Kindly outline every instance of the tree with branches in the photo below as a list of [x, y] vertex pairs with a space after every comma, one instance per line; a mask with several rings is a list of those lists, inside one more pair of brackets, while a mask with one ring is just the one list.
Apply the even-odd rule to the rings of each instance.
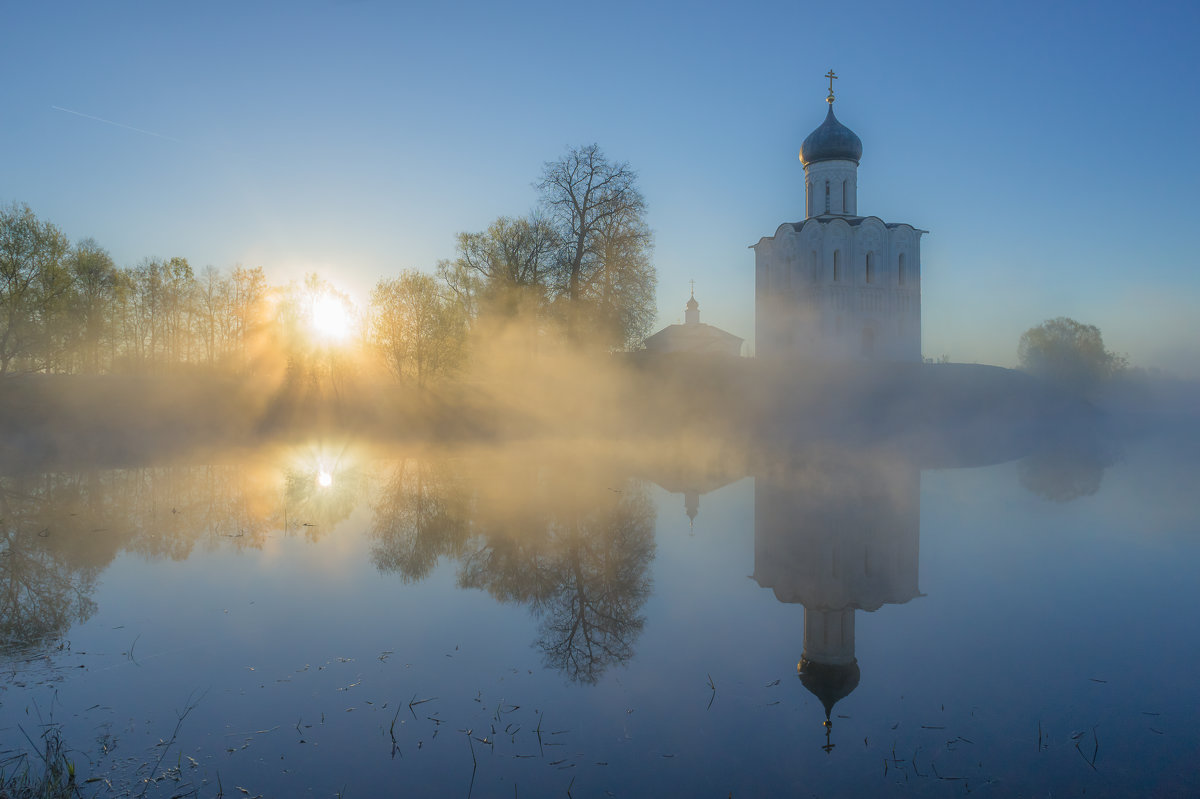
[[1096, 326], [1083, 324], [1067, 317], [1058, 317], [1028, 330], [1020, 338], [1018, 349], [1019, 362], [1024, 371], [1080, 393], [1089, 393], [1125, 369], [1127, 365], [1126, 359], [1107, 350], [1100, 331]]
[[48, 357], [47, 347], [48, 325], [64, 302], [70, 289], [70, 278], [65, 265], [65, 258], [69, 250], [69, 243], [65, 235], [52, 223], [39, 221], [28, 205], [15, 204], [0, 210], [0, 377], [9, 372], [15, 362], [26, 359], [31, 363]]
[[637, 185], [637, 174], [627, 163], [610, 161], [595, 143], [569, 150], [563, 157], [545, 164], [538, 188], [546, 218], [559, 239], [554, 286], [556, 296], [564, 310], [569, 331], [577, 340], [589, 336], [597, 337], [597, 343], [612, 349], [634, 345], [654, 321], [653, 294], [657, 279], [650, 258], [653, 240], [645, 220], [646, 202]]
[[380, 280], [370, 294], [371, 337], [388, 367], [397, 378], [413, 380], [422, 386], [431, 376], [451, 370], [461, 358], [465, 328], [458, 304], [441, 293], [435, 277], [413, 270], [407, 270], [397, 278]]

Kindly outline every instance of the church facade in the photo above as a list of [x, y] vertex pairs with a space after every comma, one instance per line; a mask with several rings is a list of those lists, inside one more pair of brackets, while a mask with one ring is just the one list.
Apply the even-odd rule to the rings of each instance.
[[783, 224], [755, 245], [756, 350], [759, 358], [780, 359], [921, 361], [921, 289], [920, 238], [926, 232], [904, 223], [888, 223], [877, 217], [858, 215], [857, 172], [862, 153], [861, 139], [833, 115], [832, 73], [826, 120], [805, 139], [799, 151], [805, 174], [805, 219]]

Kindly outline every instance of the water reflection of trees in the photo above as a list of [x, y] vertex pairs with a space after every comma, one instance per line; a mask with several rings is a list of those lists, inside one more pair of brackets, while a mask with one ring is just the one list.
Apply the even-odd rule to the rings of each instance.
[[536, 646], [543, 651], [546, 664], [563, 672], [570, 680], [594, 684], [611, 665], [628, 662], [645, 620], [640, 611], [650, 593], [649, 564], [654, 554], [654, 514], [643, 488], [629, 480], [572, 465], [477, 460], [425, 460], [407, 460], [393, 466], [375, 502], [373, 560], [382, 571], [395, 571], [408, 580], [422, 579], [443, 556], [457, 560], [459, 585], [484, 590], [500, 601], [527, 604], [540, 622]]
[[462, 552], [470, 530], [471, 498], [465, 486], [446, 463], [434, 463], [427, 459], [404, 459], [386, 467], [372, 506], [374, 512], [371, 555], [373, 563], [382, 572], [399, 574], [407, 583], [423, 580], [443, 556], [457, 557]]
[[1025, 489], [1049, 501], [1063, 503], [1095, 494], [1100, 489], [1104, 472], [1117, 461], [1116, 451], [1110, 442], [1094, 437], [1080, 437], [1061, 441], [1018, 462], [1017, 471], [1019, 482]]
[[185, 559], [197, 549], [210, 550], [222, 545], [244, 548], [260, 548], [274, 530], [317, 538], [347, 517], [361, 499], [368, 479], [360, 468], [342, 467], [330, 486], [318, 486], [316, 458], [292, 457], [282, 471], [277, 456], [229, 464], [98, 470], [74, 473], [33, 473], [0, 477], [0, 654], [47, 645], [96, 611], [92, 596], [100, 574], [122, 550], [150, 558]]
[[96, 609], [90, 597], [94, 589], [97, 575], [116, 553], [101, 540], [88, 547], [73, 547], [74, 529], [91, 522], [74, 510], [86, 496], [78, 480], [47, 474], [32, 480], [0, 485], [0, 653], [7, 655], [20, 650], [42, 646], [63, 634], [74, 623], [87, 619]]
[[305, 450], [301, 453], [264, 453], [210, 466], [165, 466], [0, 477], [0, 647], [44, 646], [95, 611], [91, 598], [98, 576], [120, 552], [177, 560], [220, 547], [261, 548], [269, 536], [283, 534], [315, 540], [325, 535], [370, 496], [372, 561], [380, 571], [398, 574], [406, 581], [424, 580], [443, 557], [457, 564], [459, 585], [486, 591], [500, 601], [527, 605], [539, 622], [536, 644], [548, 664], [578, 682], [596, 682], [609, 666], [629, 661], [644, 622], [641, 610], [650, 592], [649, 564], [654, 555], [654, 513], [642, 486], [618, 471], [570, 460], [514, 457], [512, 453], [424, 456], [364, 465], [355, 459]]

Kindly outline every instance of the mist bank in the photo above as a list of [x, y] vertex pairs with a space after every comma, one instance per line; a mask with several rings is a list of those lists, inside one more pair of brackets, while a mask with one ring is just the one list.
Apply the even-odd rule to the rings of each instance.
[[27, 374], [0, 380], [0, 465], [10, 469], [39, 465], [68, 467], [140, 465], [213, 451], [342, 435], [380, 442], [435, 444], [500, 444], [527, 440], [636, 441], [653, 446], [700, 439], [740, 447], [785, 451], [818, 443], [903, 449], [929, 465], [995, 462], [1020, 457], [1047, 437], [1101, 424], [1104, 414], [1094, 406], [1023, 373], [992, 366], [959, 364], [866, 364], [772, 363], [754, 359], [668, 358], [638, 353], [620, 356], [532, 358], [490, 374], [423, 387], [347, 377], [292, 382], [195, 375], [144, 377]]

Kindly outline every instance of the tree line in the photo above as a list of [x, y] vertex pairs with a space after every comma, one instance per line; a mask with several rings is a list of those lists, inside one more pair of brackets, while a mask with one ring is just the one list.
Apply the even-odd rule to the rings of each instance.
[[16, 372], [79, 373], [161, 373], [182, 368], [206, 368], [237, 373], [253, 372], [263, 357], [284, 357], [290, 370], [316, 368], [322, 343], [305, 330], [318, 294], [342, 305], [351, 323], [351, 341], [397, 377], [421, 383], [464, 364], [480, 331], [494, 324], [520, 325], [534, 342], [548, 340], [600, 351], [637, 347], [653, 324], [656, 275], [651, 261], [652, 235], [645, 221], [646, 204], [630, 165], [609, 160], [595, 144], [569, 150], [563, 157], [546, 163], [536, 187], [540, 195], [536, 208], [525, 216], [497, 218], [485, 231], [457, 235], [455, 257], [438, 262], [433, 274], [410, 269], [380, 280], [371, 292], [368, 307], [355, 314], [347, 297], [313, 274], [302, 285], [270, 286], [262, 268], [194, 269], [185, 257], [148, 258], [129, 268], [116, 265], [108, 252], [91, 238], [72, 243], [55, 224], [38, 218], [28, 206], [16, 203], [0, 209], [0, 376]]
[[235, 268], [229, 275], [207, 266], [198, 276], [185, 258], [147, 258], [134, 267], [121, 268], [93, 238], [72, 244], [54, 224], [38, 219], [28, 206], [15, 204], [0, 211], [0, 376], [14, 371], [85, 373], [152, 370], [170, 363], [226, 364], [244, 354], [246, 344], [263, 318], [268, 288], [262, 269]]

